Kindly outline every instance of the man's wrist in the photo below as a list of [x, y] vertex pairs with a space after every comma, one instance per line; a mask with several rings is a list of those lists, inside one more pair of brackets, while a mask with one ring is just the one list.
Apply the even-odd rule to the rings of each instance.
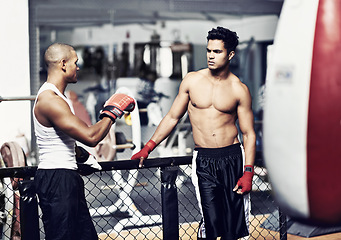
[[253, 173], [253, 166], [249, 165], [246, 165], [244, 169], [244, 172], [249, 172]]
[[156, 148], [156, 144], [153, 140], [149, 140], [146, 144], [145, 147], [147, 147], [148, 153], [149, 153], [154, 150], [155, 146]]

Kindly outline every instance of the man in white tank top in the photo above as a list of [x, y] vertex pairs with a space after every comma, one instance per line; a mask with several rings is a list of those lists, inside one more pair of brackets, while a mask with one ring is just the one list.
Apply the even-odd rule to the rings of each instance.
[[55, 43], [48, 47], [44, 56], [48, 73], [47, 80], [39, 90], [33, 109], [34, 126], [39, 150], [39, 163], [37, 172], [35, 176], [35, 184], [42, 213], [46, 240], [55, 239], [71, 240], [78, 239], [87, 239], [98, 240], [97, 234], [89, 213], [84, 192], [84, 183], [77, 170], [77, 160], [87, 161], [90, 155], [74, 143], [78, 141], [93, 148], [106, 136], [117, 117], [121, 117], [124, 111], [133, 111], [135, 104], [135, 100], [125, 94], [114, 94], [105, 104], [100, 116], [101, 120], [90, 127], [76, 116], [70, 102], [64, 94], [68, 83], [77, 83], [77, 73], [79, 69], [77, 65], [78, 57], [73, 47], [65, 44]]

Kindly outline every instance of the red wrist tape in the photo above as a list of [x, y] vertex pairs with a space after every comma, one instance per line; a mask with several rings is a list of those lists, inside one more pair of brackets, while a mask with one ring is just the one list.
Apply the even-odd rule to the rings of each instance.
[[145, 148], [147, 148], [149, 154], [152, 150], [153, 152], [153, 150], [156, 146], [156, 143], [152, 140], [150, 140], [146, 143]]

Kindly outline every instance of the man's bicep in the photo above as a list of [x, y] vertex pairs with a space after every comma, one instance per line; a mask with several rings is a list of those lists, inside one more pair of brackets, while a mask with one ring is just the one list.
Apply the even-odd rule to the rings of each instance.
[[183, 92], [179, 92], [179, 93], [176, 97], [169, 112], [172, 118], [180, 119], [185, 113], [187, 110], [188, 103], [189, 101], [188, 96], [189, 95]]
[[239, 126], [243, 134], [251, 130], [253, 130], [254, 122], [253, 112], [252, 112], [251, 108], [247, 108], [249, 109], [242, 109], [238, 110], [238, 118]]
[[240, 128], [242, 132], [245, 132], [253, 129], [254, 119], [252, 108], [252, 105], [251, 96], [248, 90], [248, 89], [244, 91], [243, 90], [243, 94], [241, 94], [241, 99], [240, 99], [237, 111]]
[[63, 100], [57, 100], [54, 105], [53, 103], [47, 114], [48, 116], [49, 121], [56, 127], [68, 135], [74, 137], [75, 132], [79, 131], [79, 130], [85, 123], [83, 122], [77, 117], [73, 114], [68, 104]]

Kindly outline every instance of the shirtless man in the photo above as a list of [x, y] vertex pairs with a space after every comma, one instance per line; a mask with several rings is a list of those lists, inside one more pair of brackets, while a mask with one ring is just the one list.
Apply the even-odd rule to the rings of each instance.
[[[249, 235], [244, 211], [243, 194], [251, 192], [252, 184], [253, 169], [255, 154], [255, 142], [256, 138], [253, 125], [253, 114], [251, 106], [251, 97], [247, 86], [241, 82], [239, 78], [229, 70], [229, 64], [234, 55], [238, 40], [236, 33], [222, 27], [218, 27], [208, 32], [207, 40], [207, 58], [208, 68], [187, 74], [180, 85], [178, 94], [175, 99], [170, 110], [161, 122], [153, 135], [142, 150], [134, 155], [131, 159], [140, 159], [140, 167], [152, 150], [170, 134], [187, 110], [192, 128], [195, 147], [193, 155], [193, 165], [196, 175], [191, 177], [198, 180], [200, 196], [199, 200], [206, 230], [206, 239], [215, 239], [219, 237], [223, 239], [236, 239]], [[236, 123], [237, 118], [239, 122], [239, 126], [243, 136], [243, 146], [239, 143]], [[243, 161], [244, 151], [245, 147], [245, 166], [243, 175]]]
[[77, 239], [84, 240], [98, 240], [97, 234], [90, 215], [84, 193], [84, 183], [77, 170], [77, 163], [80, 162], [96, 168], [100, 167], [96, 160], [84, 149], [75, 145], [76, 140], [88, 146], [94, 147], [105, 137], [117, 117], [121, 117], [124, 111], [133, 111], [135, 104], [135, 100], [124, 94], [114, 94], [105, 104], [100, 116], [101, 120], [90, 127], [75, 115], [71, 102], [65, 95], [65, 90], [68, 84], [77, 83], [77, 73], [79, 69], [77, 65], [78, 58], [74, 48], [66, 44], [54, 43], [46, 51], [44, 57], [48, 73], [47, 80], [39, 90], [33, 108], [33, 116], [35, 133], [39, 150], [39, 165], [34, 179], [42, 214], [46, 240], [56, 239], [71, 240]]

